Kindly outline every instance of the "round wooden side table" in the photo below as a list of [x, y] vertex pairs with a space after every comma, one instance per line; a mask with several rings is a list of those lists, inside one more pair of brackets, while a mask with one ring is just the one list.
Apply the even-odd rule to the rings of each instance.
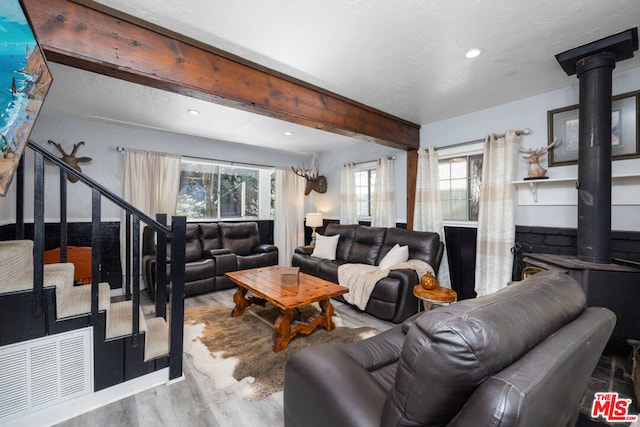
[[[427, 310], [426, 303], [441, 305], [447, 305], [453, 302], [457, 301], [457, 293], [453, 290], [445, 287], [437, 286], [431, 290], [424, 289], [421, 285], [416, 285], [413, 289], [414, 295], [425, 304], [425, 310]], [[418, 303], [418, 311], [420, 311], [420, 300]]]

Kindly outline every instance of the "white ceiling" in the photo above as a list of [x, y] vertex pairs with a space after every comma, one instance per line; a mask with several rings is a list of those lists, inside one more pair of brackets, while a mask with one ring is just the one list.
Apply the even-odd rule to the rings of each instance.
[[[320, 0], [135, 0], [98, 0], [103, 4], [373, 107], [419, 124], [424, 124], [479, 110], [570, 85], [576, 82], [576, 76], [567, 77], [554, 58], [555, 54], [637, 26], [640, 22], [640, 0], [634, 0]], [[54, 82], [45, 105], [45, 112], [136, 125], [228, 141], [252, 144], [299, 152], [316, 152], [356, 143], [353, 139], [284, 122], [51, 63]], [[617, 71], [640, 66], [640, 52], [635, 57], [617, 64]], [[464, 57], [465, 50], [480, 47], [484, 53], [471, 61]], [[196, 117], [187, 113], [190, 107], [202, 113]], [[283, 136], [286, 129], [295, 132], [292, 137]]]

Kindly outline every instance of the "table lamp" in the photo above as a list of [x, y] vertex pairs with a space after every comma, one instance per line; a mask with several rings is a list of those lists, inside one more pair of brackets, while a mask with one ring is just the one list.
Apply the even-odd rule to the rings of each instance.
[[307, 213], [306, 218], [306, 225], [312, 229], [311, 240], [311, 246], [315, 246], [316, 238], [316, 228], [323, 225], [323, 213]]

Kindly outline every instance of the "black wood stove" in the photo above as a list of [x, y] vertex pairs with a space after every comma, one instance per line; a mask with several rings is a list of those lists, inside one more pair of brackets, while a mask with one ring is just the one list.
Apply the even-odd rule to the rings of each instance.
[[587, 296], [587, 305], [608, 307], [617, 315], [617, 323], [613, 333], [614, 337], [640, 339], [640, 263], [611, 258], [611, 132], [612, 94], [612, 74], [616, 62], [631, 58], [638, 47], [638, 32], [636, 27], [623, 32], [556, 55], [557, 60], [568, 75], [576, 74], [579, 80], [579, 142], [577, 191], [578, 195], [577, 252], [576, 257], [528, 253], [523, 260], [527, 264], [549, 269], [561, 270], [566, 272], [581, 284]]

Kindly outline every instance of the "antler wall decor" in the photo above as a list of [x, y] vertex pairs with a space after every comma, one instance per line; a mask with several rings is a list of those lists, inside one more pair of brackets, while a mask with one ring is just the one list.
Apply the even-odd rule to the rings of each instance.
[[543, 178], [546, 174], [547, 170], [541, 167], [538, 162], [540, 158], [548, 152], [548, 150], [555, 146], [558, 141], [554, 138], [551, 144], [545, 147], [541, 147], [537, 149], [520, 149], [519, 152], [530, 154], [522, 158], [529, 163], [529, 167], [528, 176], [531, 178]]
[[[47, 143], [55, 145], [62, 154], [61, 160], [79, 172], [81, 172], [81, 167], [80, 169], [79, 163], [89, 162], [93, 159], [89, 157], [76, 157], [76, 153], [80, 146], [85, 144], [84, 140], [74, 145], [71, 154], [67, 154], [60, 144], [50, 140]], [[68, 173], [67, 174], [67, 178], [70, 182], [74, 183], [78, 181], [78, 178]]]
[[298, 168], [292, 167], [292, 170], [298, 175], [306, 179], [305, 196], [310, 194], [311, 191], [315, 191], [319, 193], [325, 193], [327, 190], [327, 184], [326, 177], [319, 174], [319, 168], [318, 164], [317, 159], [314, 159], [314, 173], [310, 173], [310, 171], [305, 167], [304, 162], [302, 168]]

